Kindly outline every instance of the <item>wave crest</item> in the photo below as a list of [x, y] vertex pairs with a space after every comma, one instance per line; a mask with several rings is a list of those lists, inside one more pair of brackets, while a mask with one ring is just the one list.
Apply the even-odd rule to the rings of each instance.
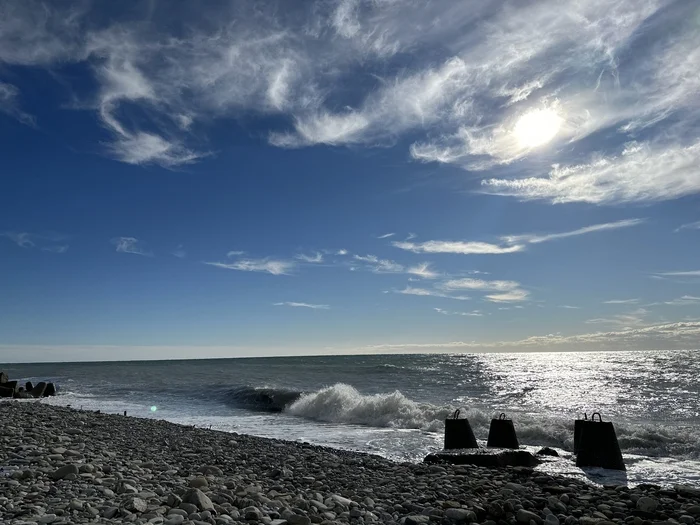
[[339, 383], [315, 392], [303, 394], [284, 410], [289, 414], [325, 422], [383, 427], [430, 430], [435, 431], [444, 427], [444, 420], [450, 412], [451, 408], [441, 408], [428, 403], [418, 403], [407, 398], [398, 390], [390, 393], [363, 395], [350, 385]]

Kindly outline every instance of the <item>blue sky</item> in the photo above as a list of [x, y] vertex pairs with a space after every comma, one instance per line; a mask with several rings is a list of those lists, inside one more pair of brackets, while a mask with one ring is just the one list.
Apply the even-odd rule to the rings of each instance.
[[700, 317], [700, 8], [694, 2], [662, 0], [435, 2], [400, 0], [289, 2], [40, 2], [17, 0], [0, 5], [0, 361], [11, 361], [393, 352], [699, 348]]

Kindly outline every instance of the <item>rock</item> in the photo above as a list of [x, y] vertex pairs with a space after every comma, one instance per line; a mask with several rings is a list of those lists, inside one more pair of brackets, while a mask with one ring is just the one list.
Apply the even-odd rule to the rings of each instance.
[[79, 469], [77, 465], [73, 464], [69, 464], [63, 466], [59, 468], [50, 475], [55, 480], [65, 479], [72, 474], [77, 478], [77, 476], [79, 473]]
[[700, 505], [694, 505], [685, 509], [685, 513], [692, 516], [700, 516]]
[[190, 514], [197, 513], [199, 509], [197, 505], [191, 503], [183, 502], [179, 504], [178, 508], [183, 511], [189, 516]]
[[537, 451], [536, 455], [540, 456], [544, 456], [559, 457], [559, 453], [555, 450], [549, 447], [544, 447]]
[[208, 482], [206, 478], [202, 476], [200, 476], [193, 479], [189, 482], [190, 487], [195, 488], [199, 488], [199, 489], [208, 487]]
[[426, 525], [430, 520], [429, 516], [421, 515], [414, 515], [410, 516], [407, 516], [405, 523], [407, 525]]
[[199, 510], [204, 510], [215, 511], [213, 504], [209, 497], [205, 495], [202, 491], [196, 488], [188, 490], [182, 498], [184, 502], [191, 503], [197, 506]]
[[469, 522], [476, 521], [476, 514], [472, 511], [466, 509], [458, 508], [450, 508], [444, 511], [444, 516], [448, 519], [459, 522]]
[[343, 506], [348, 507], [349, 507], [352, 502], [350, 499], [335, 494], [331, 496], [331, 499], [335, 502]]
[[168, 507], [174, 508], [179, 506], [182, 502], [182, 499], [177, 495], [172, 493], [168, 495], [166, 502]]
[[293, 514], [287, 518], [289, 525], [311, 525], [311, 521], [309, 517], [302, 515], [297, 514]]
[[175, 514], [177, 515], [169, 515], [167, 520], [164, 523], [164, 525], [180, 525], [185, 522], [185, 517], [180, 515]]
[[516, 518], [519, 523], [529, 524], [531, 520], [538, 524], [542, 524], [543, 520], [539, 515], [524, 509], [521, 509], [516, 512]]
[[560, 525], [560, 521], [555, 514], [549, 514], [545, 517], [544, 521], [545, 525]]
[[102, 516], [106, 519], [111, 519], [116, 515], [119, 510], [117, 507], [108, 507], [103, 511]]
[[7, 374], [3, 371], [4, 372], [0, 372], [0, 385], [9, 381], [9, 378]]
[[223, 472], [219, 467], [215, 466], [203, 466], [199, 468], [199, 472], [205, 476], [207, 475], [222, 476], [223, 476]]
[[636, 506], [637, 509], [643, 512], [649, 513], [653, 513], [656, 509], [659, 503], [656, 499], [644, 496], [643, 496], [638, 499]]
[[458, 449], [454, 450], [445, 450], [435, 453], [430, 454], [424, 458], [424, 463], [439, 463], [441, 462], [458, 465], [472, 465], [484, 467], [499, 468], [510, 466], [532, 467], [537, 465], [541, 462], [534, 455], [527, 451], [523, 450], [497, 449]]
[[56, 514], [46, 514], [38, 518], [37, 522], [41, 524], [48, 524], [52, 523], [58, 519], [56, 518], [58, 518]]
[[131, 512], [138, 513], [142, 513], [146, 511], [148, 507], [148, 505], [146, 501], [138, 497], [134, 497], [127, 500], [127, 502], [123, 507]]

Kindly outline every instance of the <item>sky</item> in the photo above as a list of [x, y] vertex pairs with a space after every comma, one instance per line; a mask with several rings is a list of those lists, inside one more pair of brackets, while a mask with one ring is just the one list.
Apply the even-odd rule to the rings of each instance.
[[700, 348], [700, 4], [683, 0], [452, 1], [397, 0], [221, 1], [65, 1], [6, 0], [0, 4], [0, 362], [145, 359], [323, 354], [512, 351], [574, 351]]

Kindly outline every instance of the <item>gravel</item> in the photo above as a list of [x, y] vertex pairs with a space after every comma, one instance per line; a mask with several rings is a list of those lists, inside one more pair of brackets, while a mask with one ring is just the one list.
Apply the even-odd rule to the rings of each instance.
[[103, 414], [45, 405], [39, 402], [0, 402], [0, 522], [10, 524], [41, 524], [124, 523], [166, 525], [232, 525], [238, 523], [273, 525], [397, 524], [404, 525], [452, 524], [511, 525], [643, 525], [680, 524], [693, 525], [700, 522], [700, 490], [688, 486], [660, 487], [652, 485], [596, 487], [577, 480], [546, 475], [525, 467], [493, 469], [465, 465], [396, 463], [380, 457], [309, 445], [187, 427], [162, 421]]

